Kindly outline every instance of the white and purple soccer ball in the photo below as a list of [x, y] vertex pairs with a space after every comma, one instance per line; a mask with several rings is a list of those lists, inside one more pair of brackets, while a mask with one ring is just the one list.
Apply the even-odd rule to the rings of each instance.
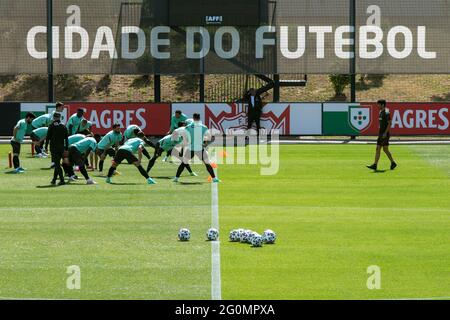
[[206, 235], [208, 240], [211, 241], [217, 241], [219, 237], [219, 232], [218, 230], [214, 228], [211, 228], [207, 231]]
[[254, 236], [258, 235], [258, 233], [253, 231], [251, 231], [249, 235], [248, 243], [252, 243], [251, 242]]
[[229, 238], [230, 242], [239, 242], [240, 240], [239, 234], [239, 230], [232, 230], [231, 232], [230, 230]]
[[183, 229], [180, 229], [178, 235], [178, 239], [181, 241], [189, 241], [190, 239], [191, 234], [189, 230], [190, 229], [185, 228], [181, 228]]
[[245, 230], [241, 233], [240, 238], [240, 242], [243, 243], [249, 243], [250, 236], [252, 231], [250, 230]]
[[262, 236], [263, 242], [267, 244], [274, 244], [277, 238], [276, 234], [273, 230], [267, 229], [269, 230], [265, 230]]
[[255, 233], [251, 239], [251, 245], [254, 247], [261, 247], [263, 243], [263, 237], [260, 235], [256, 233]]

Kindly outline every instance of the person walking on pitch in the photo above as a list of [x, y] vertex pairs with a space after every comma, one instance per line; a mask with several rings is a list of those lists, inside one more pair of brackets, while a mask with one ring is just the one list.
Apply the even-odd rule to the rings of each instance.
[[385, 153], [391, 162], [390, 170], [394, 170], [397, 166], [392, 155], [389, 150], [390, 129], [392, 123], [391, 116], [389, 111], [386, 107], [386, 100], [379, 100], [377, 103], [380, 111], [379, 114], [379, 135], [377, 140], [377, 144], [375, 156], [375, 160], [373, 164], [366, 167], [376, 171], [378, 167], [378, 163], [380, 158], [381, 148]]

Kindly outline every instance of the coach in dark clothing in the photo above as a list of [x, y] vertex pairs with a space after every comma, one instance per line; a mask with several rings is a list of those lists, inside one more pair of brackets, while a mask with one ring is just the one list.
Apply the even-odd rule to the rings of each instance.
[[54, 168], [54, 172], [53, 179], [51, 182], [52, 186], [56, 184], [56, 180], [59, 176], [60, 180], [59, 185], [63, 185], [65, 184], [63, 171], [61, 166], [61, 162], [64, 156], [64, 152], [68, 150], [68, 131], [65, 125], [61, 123], [61, 113], [54, 113], [53, 123], [49, 126], [46, 140], [45, 145], [45, 149], [48, 150], [48, 145], [50, 141], [50, 150], [52, 155], [52, 159], [55, 164]]
[[256, 90], [252, 88], [249, 91], [244, 97], [244, 103], [246, 103], [248, 107], [247, 115], [248, 119], [247, 130], [251, 130], [253, 123], [255, 123], [257, 128], [257, 135], [259, 139], [260, 124], [260, 120], [263, 106], [262, 105], [262, 100], [260, 96], [258, 95]]

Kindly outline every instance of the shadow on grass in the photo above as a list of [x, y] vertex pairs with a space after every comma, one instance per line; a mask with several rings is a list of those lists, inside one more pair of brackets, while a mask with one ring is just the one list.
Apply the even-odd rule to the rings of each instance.
[[159, 176], [155, 177], [151, 177], [154, 179], [162, 179], [169, 180], [173, 178], [174, 177], [168, 176]]
[[183, 185], [202, 185], [207, 183], [204, 182], [178, 182], [178, 184]]
[[371, 173], [384, 173], [388, 171], [389, 170], [376, 170]]
[[13, 169], [12, 171], [7, 171], [3, 173], [5, 174], [17, 174]]
[[129, 186], [138, 185], [142, 185], [142, 183], [116, 183], [112, 182], [111, 184], [110, 182], [110, 185], [123, 186]]

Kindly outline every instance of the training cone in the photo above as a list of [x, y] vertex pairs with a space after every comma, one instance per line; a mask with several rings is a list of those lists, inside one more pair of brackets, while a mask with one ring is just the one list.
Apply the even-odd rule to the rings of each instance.
[[217, 163], [213, 162], [211, 162], [211, 166], [213, 169], [217, 169], [218, 167]]
[[208, 182], [212, 182], [212, 177], [210, 176], [208, 176], [207, 180]]

